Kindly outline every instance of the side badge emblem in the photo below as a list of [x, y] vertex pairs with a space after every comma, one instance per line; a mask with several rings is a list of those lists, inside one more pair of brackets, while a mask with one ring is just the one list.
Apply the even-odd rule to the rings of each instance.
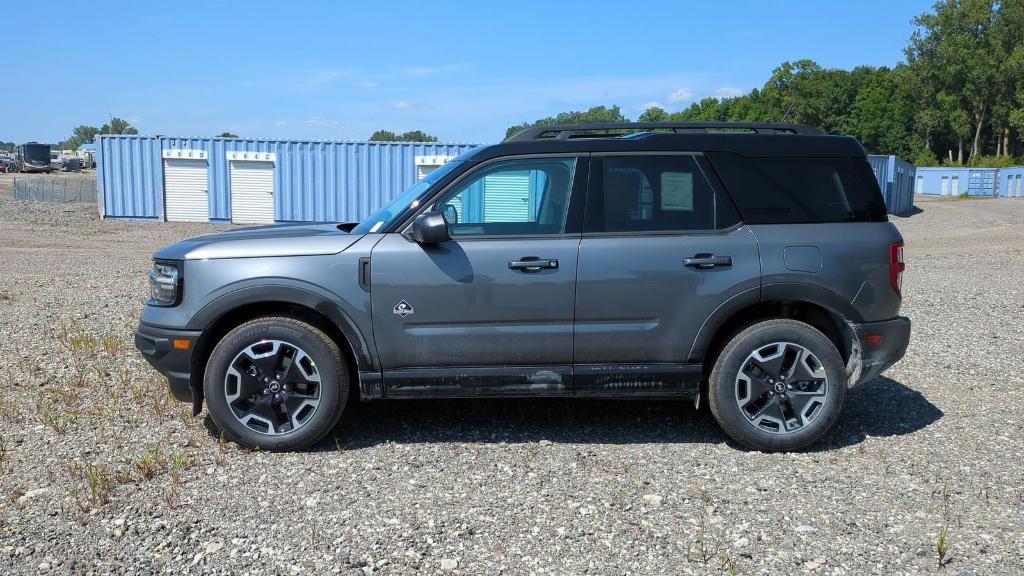
[[414, 313], [414, 309], [407, 301], [403, 299], [393, 308], [393, 313], [403, 318]]

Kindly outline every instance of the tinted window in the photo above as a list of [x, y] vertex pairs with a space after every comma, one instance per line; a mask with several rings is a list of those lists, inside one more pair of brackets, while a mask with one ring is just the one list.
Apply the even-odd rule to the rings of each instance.
[[604, 157], [600, 182], [593, 182], [592, 188], [601, 191], [600, 197], [587, 204], [587, 232], [677, 232], [709, 230], [731, 226], [737, 219], [727, 198], [722, 203], [703, 174], [695, 157], [690, 155], [625, 155]]
[[501, 161], [481, 168], [447, 192], [435, 204], [434, 209], [445, 215], [451, 236], [560, 234], [564, 232], [576, 158], [532, 158]]
[[865, 159], [836, 158], [746, 158], [733, 154], [719, 153], [709, 155], [718, 173], [734, 200], [745, 222], [753, 224], [812, 223], [870, 221], [886, 220], [885, 208], [869, 165]]

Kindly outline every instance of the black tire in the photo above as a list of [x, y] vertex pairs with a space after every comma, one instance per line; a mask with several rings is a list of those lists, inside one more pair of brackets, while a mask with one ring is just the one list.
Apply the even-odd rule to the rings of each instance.
[[[321, 330], [307, 323], [289, 317], [264, 317], [247, 322], [232, 330], [222, 338], [211, 353], [204, 376], [204, 389], [207, 408], [213, 420], [228, 438], [244, 446], [273, 451], [290, 451], [304, 449], [318, 442], [335, 426], [345, 407], [349, 394], [350, 375], [338, 345]], [[227, 384], [228, 370], [239, 355], [251, 346], [267, 340], [277, 340], [294, 345], [312, 361], [315, 374], [319, 377], [318, 404], [308, 418], [295, 428], [281, 432], [270, 429], [265, 434], [244, 423], [237, 417], [228, 400]]]
[[[709, 379], [709, 405], [715, 418], [730, 437], [749, 448], [764, 451], [793, 451], [807, 447], [822, 438], [838, 421], [846, 395], [845, 365], [834, 344], [822, 333], [806, 323], [788, 319], [774, 319], [753, 324], [738, 332], [719, 354]], [[820, 379], [797, 379], [793, 371], [780, 371], [781, 378], [747, 363], [753, 353], [768, 350], [776, 343], [787, 343], [780, 350], [803, 349], [815, 356], [808, 361], [818, 369], [813, 374], [825, 377], [825, 392], [818, 395], [800, 393], [799, 386], [806, 384], [813, 390], [821, 386]], [[777, 408], [782, 416], [780, 424], [769, 421], [765, 415]], [[759, 394], [747, 370], [763, 375], [756, 380], [757, 386], [764, 386], [766, 392]], [[798, 403], [805, 403], [797, 407], [804, 412], [798, 420], [793, 409]], [[744, 382], [740, 382], [740, 371], [745, 368]], [[789, 389], [777, 391], [778, 382]], [[786, 356], [778, 359], [780, 366], [786, 363]], [[755, 402], [753, 398], [766, 398], [763, 402]]]

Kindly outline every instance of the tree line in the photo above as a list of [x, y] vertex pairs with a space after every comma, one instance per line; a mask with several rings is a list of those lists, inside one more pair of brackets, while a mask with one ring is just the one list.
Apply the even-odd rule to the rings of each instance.
[[[762, 86], [740, 96], [721, 98], [707, 97], [675, 112], [651, 106], [638, 117], [638, 121], [734, 121], [793, 122], [811, 125], [832, 134], [848, 134], [857, 137], [870, 153], [899, 155], [922, 167], [939, 164], [997, 166], [1024, 163], [1024, 49], [1024, 3], [1020, 0], [939, 0], [930, 12], [913, 19], [915, 28], [905, 47], [906, 61], [892, 67], [859, 66], [849, 70], [826, 68], [809, 59], [781, 63]], [[588, 110], [569, 112], [508, 128], [506, 136], [529, 126], [562, 123], [629, 121], [618, 106], [597, 106]]]

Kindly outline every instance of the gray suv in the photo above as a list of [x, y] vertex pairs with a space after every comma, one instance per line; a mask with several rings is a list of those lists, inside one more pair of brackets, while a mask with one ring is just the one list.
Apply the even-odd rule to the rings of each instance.
[[525, 396], [706, 399], [724, 432], [747, 447], [767, 451], [797, 450], [819, 440], [838, 421], [848, 388], [872, 378], [901, 358], [909, 343], [910, 321], [900, 316], [903, 239], [891, 223], [862, 146], [852, 137], [826, 135], [802, 125], [749, 123], [634, 123], [545, 126], [527, 129], [496, 145], [477, 148], [443, 165], [362, 223], [285, 225], [233, 230], [182, 241], [155, 252], [150, 293], [135, 339], [137, 348], [169, 380], [172, 393], [200, 413], [204, 400], [214, 422], [237, 443], [272, 450], [303, 449], [323, 438], [336, 424], [349, 400]]

